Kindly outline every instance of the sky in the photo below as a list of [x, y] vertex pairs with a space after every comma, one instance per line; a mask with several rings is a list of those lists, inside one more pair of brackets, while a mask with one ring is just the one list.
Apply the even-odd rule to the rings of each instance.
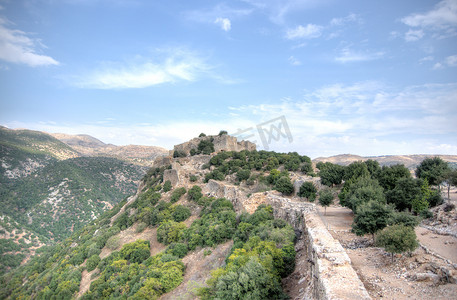
[[89, 134], [105, 142], [120, 145], [132, 144], [161, 146], [169, 149], [202, 133], [217, 134], [221, 129], [256, 142], [259, 148], [283, 152], [295, 151], [313, 158], [348, 153], [368, 156], [406, 154], [457, 154], [457, 0], [430, 1], [414, 0], [391, 1], [277, 0], [188, 1], [120, 0], [0, 0], [0, 126], [73, 134]]

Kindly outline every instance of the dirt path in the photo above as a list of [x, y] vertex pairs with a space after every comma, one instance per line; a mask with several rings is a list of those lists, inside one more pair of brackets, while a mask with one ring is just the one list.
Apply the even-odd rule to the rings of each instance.
[[[188, 299], [197, 299], [195, 292], [195, 288], [203, 286], [206, 280], [210, 277], [211, 271], [217, 269], [225, 264], [225, 259], [233, 244], [233, 240], [228, 242], [221, 244], [214, 248], [209, 248], [209, 247], [197, 250], [192, 252], [183, 258], [183, 262], [186, 266], [186, 270], [184, 276], [183, 281], [177, 288], [170, 292], [161, 296], [159, 299], [163, 300]], [[211, 250], [211, 254], [204, 256], [204, 251]]]
[[447, 259], [448, 259], [454, 263], [457, 263], [457, 238], [452, 236], [444, 235], [440, 235], [433, 232], [425, 228], [417, 227], [415, 231], [419, 242], [434, 252]]
[[[325, 224], [328, 224], [329, 231], [335, 239], [339, 240], [350, 258], [353, 267], [364, 284], [371, 297], [375, 299], [393, 299], [397, 300], [416, 299], [432, 300], [443, 299], [455, 299], [457, 294], [457, 284], [451, 284], [437, 283], [430, 280], [420, 281], [413, 280], [416, 274], [428, 274], [436, 268], [444, 267], [457, 275], [457, 271], [443, 260], [427, 253], [421, 248], [416, 249], [411, 256], [406, 255], [396, 256], [393, 263], [389, 254], [382, 249], [373, 246], [371, 237], [359, 237], [350, 232], [353, 217], [352, 210], [338, 206], [327, 207], [327, 213], [324, 217], [324, 209], [320, 207], [319, 212]], [[436, 234], [424, 228], [418, 227], [416, 231], [419, 241], [432, 251], [456, 263], [457, 252], [455, 238]]]

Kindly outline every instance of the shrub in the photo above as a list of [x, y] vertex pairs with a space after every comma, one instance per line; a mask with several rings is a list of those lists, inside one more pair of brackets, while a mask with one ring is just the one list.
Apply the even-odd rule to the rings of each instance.
[[306, 182], [304, 182], [300, 187], [299, 191], [298, 196], [306, 198], [307, 200], [314, 201], [316, 197], [317, 190], [313, 183], [308, 181]]
[[140, 263], [150, 257], [150, 248], [149, 241], [141, 240], [141, 239], [134, 242], [126, 244], [123, 246], [120, 252], [121, 257], [131, 262], [132, 263]]
[[179, 201], [180, 197], [186, 193], [186, 189], [184, 187], [180, 187], [180, 188], [175, 189], [172, 193], [170, 200], [171, 203], [174, 203], [178, 201]]
[[223, 130], [221, 130], [218, 135], [219, 136], [226, 135], [229, 133], [227, 131]]
[[145, 222], [142, 222], [138, 223], [138, 224], [136, 228], [136, 233], [140, 233], [143, 232], [148, 225], [149, 224], [143, 223]]
[[105, 245], [108, 249], [113, 250], [117, 249], [120, 245], [120, 237], [118, 236], [112, 236], [106, 241], [106, 245]]
[[205, 137], [207, 135], [204, 133], [200, 133], [199, 137]]
[[86, 264], [87, 271], [89, 272], [95, 269], [99, 263], [100, 262], [100, 258], [99, 255], [93, 255], [87, 259]]
[[188, 199], [196, 202], [203, 196], [201, 192], [201, 188], [199, 186], [195, 185], [190, 189], [189, 188], [188, 195]]
[[173, 242], [178, 242], [181, 238], [183, 234], [183, 230], [187, 228], [186, 227], [184, 223], [178, 223], [174, 221], [170, 220], [161, 223], [157, 230], [157, 238], [158, 242], [165, 244], [169, 244]]
[[171, 190], [172, 188], [171, 182], [172, 181], [169, 180], [165, 181], [165, 182], [163, 186], [162, 191], [165, 193]]
[[173, 243], [168, 246], [167, 251], [168, 252], [175, 256], [179, 258], [182, 258], [187, 255], [188, 251], [188, 247], [187, 244], [183, 243]]
[[238, 180], [241, 182], [241, 181], [249, 179], [249, 178], [251, 174], [250, 170], [242, 169], [238, 171], [236, 175]]
[[418, 242], [413, 228], [407, 226], [399, 225], [393, 225], [386, 228], [377, 234], [376, 239], [376, 244], [379, 246], [384, 248], [387, 252], [391, 253], [392, 259], [393, 261], [393, 253], [402, 253], [407, 251], [411, 251], [415, 250], [418, 246]]
[[196, 182], [198, 179], [199, 178], [195, 175], [190, 175], [190, 179], [189, 177], [190, 182]]
[[185, 206], [181, 205], [179, 205], [174, 208], [174, 213], [173, 211], [172, 216], [173, 220], [177, 222], [181, 222], [185, 220], [191, 216], [191, 212], [189, 208]]
[[275, 185], [275, 189], [280, 192], [286, 195], [290, 195], [294, 192], [294, 188], [292, 183], [289, 178], [284, 176], [285, 177], [280, 177], [277, 181]]
[[177, 150], [176, 150], [173, 152], [173, 156], [174, 158], [185, 157], [187, 156], [185, 152]]

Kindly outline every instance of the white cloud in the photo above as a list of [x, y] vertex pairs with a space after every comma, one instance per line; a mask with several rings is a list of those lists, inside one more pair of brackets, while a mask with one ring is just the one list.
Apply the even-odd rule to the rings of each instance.
[[358, 62], [375, 60], [379, 59], [383, 57], [385, 53], [381, 51], [374, 52], [360, 51], [355, 51], [351, 49], [348, 47], [341, 49], [339, 56], [335, 57], [336, 61], [341, 63]]
[[287, 16], [290, 12], [295, 12], [300, 11], [321, 5], [328, 1], [324, 0], [270, 0], [266, 1], [262, 0], [244, 0], [242, 1], [249, 4], [253, 7], [265, 13], [269, 18], [271, 22], [278, 24], [283, 24]]
[[221, 26], [221, 29], [227, 32], [228, 31], [230, 31], [231, 27], [231, 21], [227, 18], [217, 18], [215, 21], [215, 23]]
[[186, 19], [194, 22], [212, 24], [216, 24], [220, 26], [224, 31], [229, 31], [231, 28], [231, 20], [243, 17], [251, 14], [254, 9], [234, 8], [230, 7], [225, 4], [219, 4], [209, 9], [203, 9], [188, 11], [183, 14]]
[[408, 16], [401, 19], [402, 22], [407, 25], [413, 27], [425, 27], [442, 28], [446, 28], [457, 25], [457, 1], [453, 0], [445, 0], [438, 3], [432, 10], [422, 14], [412, 14]]
[[433, 61], [434, 59], [434, 57], [432, 56], [427, 56], [422, 58], [418, 61], [421, 63], [428, 61]]
[[452, 66], [453, 67], [457, 66], [457, 55], [451, 55], [453, 56], [449, 56], [446, 58], [446, 62], [448, 66]]
[[288, 59], [288, 60], [291, 65], [298, 66], [302, 64], [301, 61], [294, 57], [295, 56], [290, 56]]
[[7, 27], [8, 21], [0, 16], [0, 59], [8, 62], [28, 65], [32, 67], [54, 65], [59, 65], [59, 62], [49, 56], [38, 54], [39, 49], [43, 47], [39, 40], [30, 38], [25, 32], [15, 29], [11, 29]]
[[289, 39], [296, 39], [305, 38], [309, 39], [314, 38], [321, 36], [323, 28], [323, 27], [318, 25], [312, 24], [308, 24], [305, 26], [300, 25], [295, 28], [291, 29], [288, 29], [286, 33], [286, 38]]
[[211, 77], [222, 81], [223, 78], [218, 75], [213, 75], [211, 71], [212, 67], [207, 64], [204, 59], [192, 52], [180, 49], [157, 50], [155, 59], [145, 58], [138, 59], [132, 63], [111, 63], [91, 73], [82, 76], [74, 83], [78, 86], [84, 88], [107, 89], [143, 88], [166, 83], [172, 83], [180, 81], [195, 81], [204, 76]]
[[435, 5], [435, 7], [431, 10], [424, 13], [415, 13], [405, 17], [400, 20], [408, 26], [417, 28], [418, 27], [435, 32], [434, 37], [440, 38], [444, 38], [456, 35], [457, 15], [457, 0], [444, 0]]
[[348, 23], [356, 22], [358, 23], [362, 23], [362, 19], [356, 14], [352, 13], [345, 17], [334, 18], [330, 21], [330, 25], [333, 26], [342, 26]]
[[405, 33], [405, 40], [409, 42], [414, 41], [420, 40], [424, 35], [424, 34], [423, 30], [414, 30], [410, 29], [409, 31]]

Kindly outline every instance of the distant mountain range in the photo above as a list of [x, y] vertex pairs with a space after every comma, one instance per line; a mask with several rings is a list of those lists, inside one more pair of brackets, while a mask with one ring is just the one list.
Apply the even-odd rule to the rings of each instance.
[[99, 140], [91, 136], [83, 134], [77, 135], [71, 135], [59, 133], [48, 133], [52, 136], [61, 141], [76, 151], [83, 156], [99, 156], [112, 157], [138, 164], [147, 166], [151, 166], [154, 159], [158, 156], [168, 154], [168, 150], [160, 147], [152, 146], [131, 145], [123, 146], [118, 146], [111, 144], [106, 144]]
[[139, 181], [157, 156], [168, 154], [167, 150], [159, 147], [139, 146], [122, 146], [108, 145], [88, 135], [78, 135], [52, 134], [28, 130], [13, 130], [0, 126], [0, 271], [16, 266], [39, 246], [55, 241], [60, 241], [136, 191]]
[[312, 161], [316, 163], [321, 162], [330, 162], [335, 164], [344, 165], [348, 165], [356, 161], [363, 161], [371, 159], [372, 160], [378, 161], [381, 166], [385, 165], [389, 166], [397, 164], [402, 164], [406, 167], [411, 170], [415, 169], [425, 158], [430, 157], [439, 157], [445, 161], [457, 166], [457, 155], [398, 155], [376, 156], [361, 156], [349, 154], [343, 154], [334, 156], [326, 157], [318, 157]]

